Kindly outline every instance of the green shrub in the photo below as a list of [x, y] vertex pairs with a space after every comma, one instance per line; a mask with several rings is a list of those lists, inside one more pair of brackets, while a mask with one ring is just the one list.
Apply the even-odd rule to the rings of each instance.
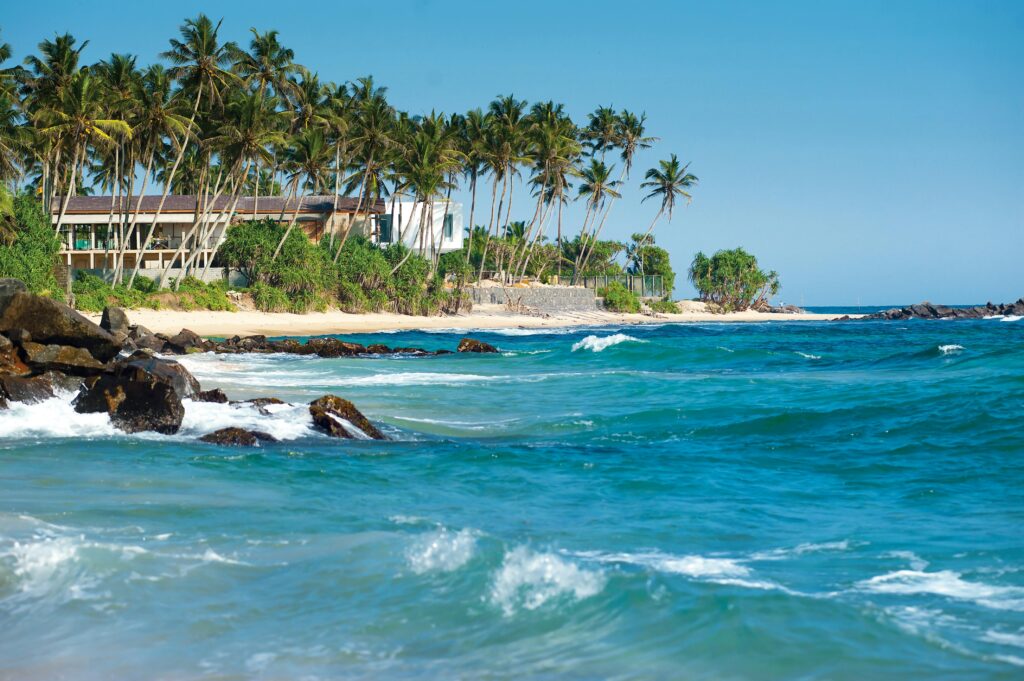
[[0, 189], [0, 277], [12, 277], [23, 281], [31, 292], [63, 300], [65, 293], [57, 281], [55, 271], [61, 244], [39, 200], [30, 194], [22, 194], [13, 199], [5, 190]]
[[655, 300], [648, 303], [649, 307], [654, 312], [659, 313], [676, 314], [680, 312], [679, 308], [676, 302], [669, 300]]
[[757, 259], [741, 248], [730, 250], [720, 250], [709, 258], [700, 251], [696, 254], [689, 270], [689, 278], [698, 291], [702, 300], [716, 304], [725, 311], [742, 311], [778, 293], [780, 285], [777, 273], [773, 271], [765, 272], [758, 267]]
[[199, 309], [208, 310], [235, 311], [236, 307], [227, 297], [227, 281], [221, 281], [206, 283], [188, 275], [182, 282], [178, 290], [178, 304], [185, 310], [195, 310]]
[[129, 288], [123, 284], [112, 286], [96, 275], [81, 271], [77, 275], [73, 285], [76, 307], [80, 310], [94, 312], [99, 312], [109, 305], [113, 305], [127, 308], [142, 308], [159, 309], [159, 303], [152, 295], [136, 288]]
[[614, 312], [627, 313], [636, 313], [640, 312], [641, 307], [639, 298], [633, 292], [629, 290], [621, 283], [616, 281], [612, 281], [607, 286], [597, 290], [597, 295], [603, 298], [603, 302], [606, 309]]
[[261, 282], [259, 282], [250, 288], [250, 292], [256, 307], [260, 310], [266, 312], [283, 312], [288, 310], [290, 305], [288, 297], [285, 292], [277, 288]]

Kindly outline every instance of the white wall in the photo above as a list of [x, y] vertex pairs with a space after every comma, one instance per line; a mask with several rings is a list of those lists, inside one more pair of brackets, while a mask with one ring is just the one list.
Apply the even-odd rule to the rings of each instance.
[[[441, 253], [460, 249], [463, 245], [463, 213], [462, 204], [453, 202], [447, 203], [447, 213], [453, 216], [453, 230], [450, 238], [444, 238], [443, 229], [446, 204], [444, 201], [434, 202], [432, 229], [425, 227], [424, 213], [430, 214], [430, 207], [410, 202], [395, 202], [393, 209], [391, 202], [387, 202], [386, 207], [392, 217], [392, 240], [397, 243], [400, 232], [402, 243], [415, 250], [420, 247], [420, 231], [424, 230], [424, 241], [426, 253], [430, 253], [432, 231], [435, 244], [440, 246]], [[386, 246], [386, 242], [381, 243]]]

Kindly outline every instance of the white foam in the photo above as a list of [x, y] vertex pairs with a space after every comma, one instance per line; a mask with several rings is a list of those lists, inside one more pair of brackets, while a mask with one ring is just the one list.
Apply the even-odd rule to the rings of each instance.
[[999, 320], [1002, 322], [1015, 322], [1021, 320], [1024, 316], [1018, 315], [1006, 315]]
[[588, 570], [551, 553], [535, 553], [524, 547], [519, 547], [505, 554], [504, 563], [495, 575], [490, 592], [491, 602], [501, 607], [506, 616], [510, 616], [520, 609], [534, 610], [554, 599], [568, 597], [578, 600], [589, 598], [601, 592], [605, 584], [605, 577], [601, 572]]
[[626, 342], [637, 342], [642, 343], [647, 342], [622, 333], [616, 333], [609, 336], [601, 337], [594, 335], [588, 336], [572, 345], [572, 351], [577, 351], [583, 349], [590, 350], [594, 352], [600, 352], [615, 345]]
[[986, 631], [982, 638], [983, 640], [1001, 645], [1024, 648], [1024, 628], [1015, 633], [1004, 632], [993, 630]]
[[14, 574], [19, 578], [22, 591], [36, 597], [50, 590], [67, 565], [77, 560], [82, 538], [45, 536], [33, 541], [22, 543], [16, 541], [4, 555], [14, 557]]
[[310, 436], [314, 434], [307, 406], [286, 404], [278, 405], [268, 405], [264, 408], [270, 415], [262, 414], [254, 405], [244, 403], [235, 405], [184, 400], [185, 415], [177, 437], [195, 438], [229, 426], [265, 432], [280, 440], [292, 440]]
[[954, 599], [970, 601], [989, 608], [1007, 610], [1024, 611], [1024, 587], [1001, 586], [963, 580], [959, 573], [947, 570], [931, 572], [912, 570], [900, 570], [871, 578], [857, 583], [857, 589], [876, 593], [908, 595], [921, 594], [932, 594]]
[[886, 556], [896, 558], [907, 561], [910, 566], [913, 570], [923, 571], [928, 567], [929, 562], [921, 558], [911, 551], [892, 551], [885, 554]]
[[8, 409], [0, 410], [0, 439], [26, 439], [42, 437], [63, 437], [86, 438], [114, 436], [120, 434], [112, 425], [107, 414], [101, 413], [80, 414], [75, 411], [71, 401], [77, 393], [70, 392], [35, 404], [11, 402]]
[[756, 561], [762, 561], [781, 560], [793, 556], [800, 556], [806, 554], [822, 552], [837, 552], [848, 551], [852, 545], [849, 540], [815, 543], [802, 543], [792, 548], [778, 548], [751, 554], [750, 559]]
[[795, 353], [807, 359], [817, 360], [823, 358], [819, 355], [817, 355], [806, 353], [799, 351], [795, 351]]
[[617, 553], [583, 552], [577, 554], [600, 562], [636, 565], [660, 572], [682, 575], [691, 579], [725, 585], [730, 585], [763, 590], [777, 590], [792, 594], [797, 593], [775, 582], [753, 578], [753, 571], [740, 559], [694, 555], [677, 556], [658, 552], [644, 553]]
[[424, 534], [417, 538], [407, 551], [406, 555], [409, 566], [415, 573], [420, 574], [432, 571], [451, 572], [465, 565], [474, 556], [476, 545], [476, 534], [473, 530], [465, 529], [453, 533], [442, 526], [436, 531]]
[[941, 353], [943, 355], [957, 354], [965, 349], [964, 347], [958, 344], [946, 344], [944, 345], [939, 345], [938, 349]]
[[435, 385], [456, 386], [466, 383], [472, 383], [512, 379], [509, 375], [489, 375], [425, 372], [398, 372], [394, 373], [385, 373], [356, 377], [334, 379], [331, 385], [352, 386], [399, 386], [422, 385]]

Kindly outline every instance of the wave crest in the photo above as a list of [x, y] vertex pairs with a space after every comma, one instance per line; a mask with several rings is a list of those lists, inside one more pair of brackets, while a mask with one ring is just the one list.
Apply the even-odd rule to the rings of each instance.
[[534, 610], [554, 599], [567, 596], [577, 600], [583, 600], [601, 592], [605, 584], [605, 577], [601, 572], [588, 570], [551, 553], [535, 553], [523, 547], [519, 547], [506, 554], [503, 564], [496, 574], [491, 589], [491, 601], [502, 608], [506, 616], [511, 616], [518, 609]]
[[609, 336], [601, 337], [594, 335], [590, 335], [575, 343], [572, 347], [573, 352], [584, 349], [596, 352], [600, 352], [610, 347], [626, 342], [635, 342], [642, 343], [647, 342], [622, 333], [616, 333]]

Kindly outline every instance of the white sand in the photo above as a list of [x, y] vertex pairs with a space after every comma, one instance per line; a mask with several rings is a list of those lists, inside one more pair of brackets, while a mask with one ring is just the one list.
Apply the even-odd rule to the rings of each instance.
[[[153, 332], [173, 334], [185, 327], [203, 336], [225, 337], [261, 334], [271, 336], [300, 336], [424, 329], [468, 329], [531, 328], [564, 327], [586, 325], [621, 325], [653, 323], [804, 321], [828, 321], [841, 315], [815, 314], [777, 314], [752, 312], [715, 314], [699, 311], [699, 306], [684, 306], [689, 310], [679, 314], [620, 314], [601, 311], [559, 314], [545, 317], [509, 313], [502, 305], [477, 305], [470, 314], [438, 317], [411, 316], [386, 313], [353, 314], [336, 311], [321, 313], [296, 314], [249, 311], [226, 312], [216, 311], [128, 310], [130, 323], [143, 325]], [[98, 322], [100, 315], [86, 315]]]

